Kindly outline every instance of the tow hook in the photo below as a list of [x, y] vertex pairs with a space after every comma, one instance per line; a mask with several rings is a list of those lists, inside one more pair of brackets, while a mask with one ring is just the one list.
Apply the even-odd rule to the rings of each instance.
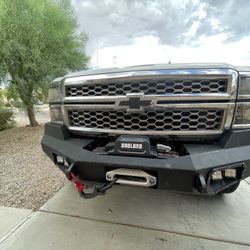
[[84, 198], [88, 199], [89, 198], [93, 198], [99, 195], [104, 195], [108, 189], [112, 188], [113, 184], [117, 181], [115, 180], [112, 181], [112, 182], [98, 186], [98, 185], [91, 186], [90, 189], [92, 191], [88, 192], [87, 192], [86, 188], [85, 191], [80, 193], [80, 195]]
[[74, 174], [73, 169], [74, 168], [75, 168], [74, 162], [68, 165], [68, 166], [64, 164], [58, 164], [59, 167], [64, 173], [69, 180], [72, 181], [82, 197], [87, 199], [96, 197], [98, 195], [104, 195], [106, 191], [106, 190], [110, 189], [117, 180], [116, 178], [112, 179], [113, 180], [109, 183], [101, 184], [102, 185], [87, 184], [81, 182], [78, 177]]
[[111, 188], [116, 181], [116, 179], [113, 179], [112, 182], [103, 184], [101, 185], [92, 185], [81, 183], [79, 179], [75, 176], [73, 172], [71, 171], [70, 173], [71, 179], [70, 179], [78, 190], [83, 198], [90, 199], [88, 198], [93, 198], [99, 195], [104, 195], [106, 191], [107, 190]]
[[85, 187], [84, 184], [79, 181], [72, 171], [71, 170], [70, 175], [72, 179], [71, 180], [74, 184], [76, 188], [77, 188], [80, 193], [81, 193], [83, 192]]

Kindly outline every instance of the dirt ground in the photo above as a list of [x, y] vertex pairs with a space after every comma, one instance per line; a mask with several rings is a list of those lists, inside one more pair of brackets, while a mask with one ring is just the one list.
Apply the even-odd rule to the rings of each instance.
[[43, 152], [41, 148], [41, 140], [43, 133], [43, 126], [39, 126], [35, 128], [27, 127], [19, 127], [0, 132], [0, 206], [7, 206], [37, 210], [42, 205], [67, 182], [66, 178], [64, 176], [47, 156]]

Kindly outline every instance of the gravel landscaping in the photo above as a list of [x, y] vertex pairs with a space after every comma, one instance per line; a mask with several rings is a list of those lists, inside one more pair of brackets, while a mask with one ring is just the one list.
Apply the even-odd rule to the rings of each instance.
[[40, 144], [43, 133], [43, 126], [39, 126], [35, 128], [23, 127], [15, 128], [0, 132], [0, 206], [7, 206], [37, 210], [41, 206], [61, 188], [67, 181], [63, 174], [61, 173], [53, 163], [43, 152]]

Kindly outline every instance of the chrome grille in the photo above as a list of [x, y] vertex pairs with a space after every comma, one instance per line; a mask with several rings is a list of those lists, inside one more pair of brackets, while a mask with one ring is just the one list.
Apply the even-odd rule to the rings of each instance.
[[99, 73], [95, 75], [85, 75], [66, 78], [63, 85], [64, 119], [67, 126], [72, 132], [83, 133], [121, 134], [142, 135], [164, 135], [193, 136], [194, 138], [205, 135], [209, 136], [221, 134], [225, 129], [229, 129], [232, 123], [235, 106], [236, 91], [238, 76], [237, 72], [228, 68], [217, 69], [201, 68], [193, 68], [191, 69], [176, 69], [116, 72], [107, 74]]
[[70, 126], [98, 129], [133, 131], [204, 131], [212, 131], [220, 129], [223, 117], [224, 110], [218, 109], [188, 109], [183, 109], [166, 111], [164, 110], [147, 111], [140, 113], [128, 113], [124, 111], [97, 111], [69, 110], [68, 113]]
[[195, 79], [189, 78], [185, 79], [177, 78], [172, 79], [168, 78], [158, 77], [154, 77], [145, 77], [142, 79], [132, 79], [134, 78], [123, 80], [119, 79], [103, 80], [98, 80], [94, 85], [92, 81], [86, 82], [84, 84], [74, 85], [70, 85], [66, 86], [65, 91], [65, 96], [68, 97], [93, 96], [108, 96], [125, 95], [129, 93], [144, 93], [144, 95], [155, 95], [178, 94], [222, 94], [227, 92], [227, 88], [228, 80], [223, 78], [209, 79]]

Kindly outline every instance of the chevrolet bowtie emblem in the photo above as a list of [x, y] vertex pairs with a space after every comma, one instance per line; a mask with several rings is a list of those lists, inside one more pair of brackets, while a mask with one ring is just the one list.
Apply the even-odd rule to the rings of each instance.
[[144, 100], [144, 93], [134, 94], [130, 93], [132, 94], [127, 94], [126, 97], [127, 100], [124, 100], [120, 101], [119, 105], [117, 106], [122, 107], [126, 107], [128, 112], [135, 111], [143, 111], [145, 106], [146, 107], [147, 107], [151, 105], [152, 100]]

